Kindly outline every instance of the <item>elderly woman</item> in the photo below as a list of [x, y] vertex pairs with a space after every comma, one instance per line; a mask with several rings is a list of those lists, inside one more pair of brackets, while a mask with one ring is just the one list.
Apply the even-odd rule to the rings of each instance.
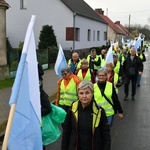
[[93, 84], [89, 81], [84, 80], [79, 84], [78, 89], [78, 94], [79, 100], [72, 103], [72, 105], [69, 110], [67, 114], [66, 119], [64, 123], [62, 139], [61, 150], [110, 150], [111, 141], [110, 136], [110, 128], [108, 124], [105, 112], [102, 108], [98, 107], [96, 103], [93, 99]]
[[71, 72], [70, 67], [66, 67], [61, 69], [62, 78], [58, 80], [58, 88], [55, 104], [60, 106], [62, 108], [67, 112], [73, 101], [77, 100], [78, 99], [77, 92], [77, 86], [79, 85], [80, 81], [78, 77]]
[[114, 65], [110, 62], [111, 63], [106, 63], [107, 79], [106, 80], [112, 83], [113, 83], [113, 84], [115, 88], [117, 93], [118, 93], [117, 82], [118, 84], [119, 78], [119, 77], [117, 73], [115, 73], [113, 69], [114, 69]]
[[79, 68], [76, 72], [76, 74], [82, 82], [82, 80], [87, 80], [93, 82], [91, 83], [95, 83], [95, 76], [93, 70], [92, 71], [89, 67], [88, 61], [86, 59], [82, 59], [81, 64], [81, 68]]
[[121, 105], [119, 101], [118, 96], [116, 93], [116, 91], [112, 83], [107, 81], [107, 71], [103, 68], [102, 68], [98, 70], [97, 74], [98, 82], [94, 84], [94, 98], [99, 106], [103, 107], [106, 113], [107, 118], [110, 125], [111, 126], [113, 121], [113, 117], [116, 112], [118, 111], [119, 113], [118, 117], [121, 119], [123, 118], [123, 113], [122, 115], [123, 111]]

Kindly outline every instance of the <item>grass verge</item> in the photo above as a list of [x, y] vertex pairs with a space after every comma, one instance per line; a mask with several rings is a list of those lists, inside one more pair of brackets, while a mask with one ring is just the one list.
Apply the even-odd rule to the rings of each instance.
[[11, 87], [13, 85], [14, 81], [14, 79], [6, 79], [4, 80], [0, 80], [0, 89], [5, 89], [3, 88]]

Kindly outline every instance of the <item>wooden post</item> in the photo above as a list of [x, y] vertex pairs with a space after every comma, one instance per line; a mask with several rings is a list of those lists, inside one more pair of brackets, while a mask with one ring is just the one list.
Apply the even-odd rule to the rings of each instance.
[[6, 129], [5, 133], [4, 142], [3, 140], [2, 150], [7, 150], [9, 137], [10, 135], [11, 128], [13, 119], [16, 106], [16, 104], [12, 104], [10, 111], [8, 120]]

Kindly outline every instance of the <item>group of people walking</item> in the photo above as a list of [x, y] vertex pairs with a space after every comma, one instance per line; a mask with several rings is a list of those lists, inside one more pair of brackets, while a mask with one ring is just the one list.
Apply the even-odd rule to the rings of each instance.
[[146, 59], [144, 53], [142, 53], [140, 48], [136, 51], [133, 47], [129, 49], [127, 47], [122, 50], [119, 48], [113, 49], [113, 62], [105, 62], [105, 60], [107, 53], [106, 49], [101, 50], [101, 54], [97, 55], [95, 49], [91, 49], [89, 55], [81, 60], [77, 52], [72, 53], [72, 58], [68, 62], [68, 66], [67, 66], [61, 70], [62, 78], [58, 80], [58, 89], [55, 104], [56, 105], [64, 109], [67, 113], [65, 121], [62, 125], [63, 130], [62, 139], [61, 149], [64, 150], [110, 150], [111, 145], [111, 141], [110, 130], [113, 123], [113, 119], [114, 115], [118, 113], [118, 118], [121, 119], [123, 118], [123, 112], [121, 104], [118, 96], [119, 88], [124, 83], [124, 91], [125, 95], [124, 100], [128, 100], [129, 90], [129, 85], [131, 80], [132, 85], [131, 96], [132, 100], [135, 100], [136, 86], [140, 87], [140, 82], [143, 69], [143, 63]]

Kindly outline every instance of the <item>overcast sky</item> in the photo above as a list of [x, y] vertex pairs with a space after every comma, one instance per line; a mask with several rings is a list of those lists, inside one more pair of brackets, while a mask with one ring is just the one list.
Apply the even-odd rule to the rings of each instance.
[[129, 25], [129, 13], [130, 15], [130, 22], [131, 26], [133, 24], [150, 25], [150, 22], [148, 22], [148, 18], [150, 18], [150, 0], [86, 0], [84, 1], [94, 9], [97, 8], [102, 8], [104, 11], [104, 15], [106, 15], [106, 11], [108, 7], [108, 16], [113, 22], [118, 21], [120, 21], [121, 24], [126, 25], [124, 24]]

